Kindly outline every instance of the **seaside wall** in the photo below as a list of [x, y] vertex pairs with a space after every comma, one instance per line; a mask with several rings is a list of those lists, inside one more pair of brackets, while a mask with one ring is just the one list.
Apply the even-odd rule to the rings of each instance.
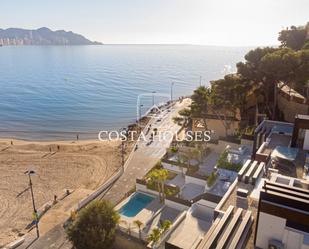
[[[207, 128], [214, 131], [214, 134], [211, 135], [212, 139], [217, 139], [220, 137], [225, 137], [226, 133], [225, 132], [225, 128], [222, 121], [219, 119], [215, 117], [211, 117], [213, 118], [207, 118], [206, 120], [207, 124]], [[240, 121], [236, 120], [231, 120], [233, 121], [228, 121], [229, 123], [229, 128], [227, 131], [227, 135], [233, 135], [239, 129], [239, 125]], [[199, 119], [195, 119], [194, 117], [193, 121], [192, 130], [193, 132], [204, 131], [204, 129], [199, 122]]]
[[279, 89], [278, 93], [277, 102], [278, 109], [282, 112], [285, 121], [293, 123], [295, 118], [296, 113], [297, 114], [302, 114], [306, 115], [309, 114], [309, 103], [307, 99], [300, 95], [299, 94], [290, 96], [286, 91], [285, 89]]
[[[225, 128], [221, 120], [215, 119], [207, 119], [207, 125], [209, 129], [214, 131], [214, 134], [211, 136], [215, 136], [217, 138], [221, 137], [225, 137]], [[227, 131], [227, 135], [234, 135], [237, 129], [238, 131], [239, 127], [239, 121], [229, 121], [230, 125], [229, 129]]]

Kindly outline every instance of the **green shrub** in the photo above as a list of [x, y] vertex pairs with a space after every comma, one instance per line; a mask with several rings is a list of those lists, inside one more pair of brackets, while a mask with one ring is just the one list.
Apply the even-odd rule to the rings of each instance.
[[[180, 191], [179, 187], [178, 186], [174, 187], [169, 185], [165, 185], [164, 190], [164, 194], [167, 196], [176, 196]], [[151, 190], [159, 192], [158, 191], [158, 184], [154, 183], [156, 182], [149, 181], [148, 183], [147, 181], [147, 188]]]
[[115, 237], [116, 226], [119, 221], [120, 217], [111, 204], [105, 200], [101, 201], [96, 200], [92, 202], [85, 208], [81, 210], [78, 214], [77, 218], [66, 230], [68, 238], [76, 249], [82, 249], [89, 248], [93, 249], [112, 248]]
[[174, 146], [170, 148], [170, 151], [173, 153], [177, 153], [178, 152], [178, 148]]
[[242, 165], [241, 163], [237, 163], [237, 164], [229, 162], [228, 162], [227, 158], [228, 154], [228, 151], [226, 150], [224, 151], [223, 151], [219, 158], [217, 162], [217, 167], [220, 168], [229, 170], [238, 172], [241, 169]]
[[217, 176], [218, 175], [214, 172], [210, 173], [212, 174], [207, 178], [207, 186], [209, 187], [214, 186], [212, 185], [216, 182]]
[[179, 187], [178, 186], [174, 187], [166, 185], [165, 184], [165, 188], [164, 191], [166, 196], [176, 196], [180, 191]]
[[177, 175], [176, 173], [169, 171], [168, 172], [168, 178], [166, 179], [170, 180], [174, 179]]

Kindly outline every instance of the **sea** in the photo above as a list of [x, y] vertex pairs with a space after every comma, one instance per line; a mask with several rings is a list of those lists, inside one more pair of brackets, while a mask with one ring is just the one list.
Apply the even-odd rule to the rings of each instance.
[[190, 96], [197, 87], [201, 85], [209, 86], [211, 80], [216, 80], [228, 73], [236, 72], [236, 63], [244, 60], [244, 55], [252, 48], [244, 47], [227, 47], [184, 45], [104, 45], [100, 46], [6, 46], [0, 47], [0, 137], [30, 140], [68, 140], [75, 139], [78, 133], [80, 139], [97, 139], [98, 132], [104, 130], [116, 130], [135, 122], [139, 115], [139, 107], [142, 116], [154, 104], [159, 105], [171, 99], [175, 100], [182, 96]]

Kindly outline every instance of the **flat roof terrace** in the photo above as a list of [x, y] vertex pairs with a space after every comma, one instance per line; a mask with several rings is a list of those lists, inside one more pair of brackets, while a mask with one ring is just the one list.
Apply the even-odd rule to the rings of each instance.
[[290, 144], [292, 136], [283, 134], [272, 133], [267, 139], [267, 140], [269, 140], [268, 144], [266, 141], [265, 145], [261, 151], [258, 151], [258, 153], [260, 153], [270, 155], [274, 149], [278, 146], [283, 146], [288, 147]]
[[161, 225], [163, 221], [168, 220], [172, 222], [173, 223], [181, 213], [182, 211], [175, 209], [165, 205], [162, 209], [155, 214], [153, 216], [146, 224], [145, 222], [145, 226], [142, 230], [145, 234], [149, 235], [154, 228], [159, 228]]
[[[267, 149], [273, 149], [275, 145], [276, 146], [278, 145], [287, 146], [289, 145], [291, 141], [294, 124], [292, 123], [283, 122], [268, 120], [264, 120], [264, 121], [260, 123], [256, 129], [255, 128], [254, 137], [253, 153], [254, 157], [258, 150], [260, 150], [262, 145], [266, 140], [267, 138], [271, 140], [273, 140], [273, 142], [270, 141]], [[287, 141], [285, 141], [284, 135], [291, 138]], [[262, 153], [268, 154], [272, 151], [266, 150]], [[282, 140], [282, 145], [281, 143]]]
[[194, 248], [194, 245], [197, 245], [212, 225], [212, 217], [209, 217], [195, 209], [192, 213], [188, 212], [184, 220], [175, 230], [169, 239], [168, 238], [167, 244], [171, 244], [178, 247], [183, 249], [187, 249]]

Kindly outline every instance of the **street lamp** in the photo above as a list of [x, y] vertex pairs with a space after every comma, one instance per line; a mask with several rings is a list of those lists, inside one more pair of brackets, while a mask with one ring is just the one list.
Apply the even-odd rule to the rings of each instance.
[[139, 110], [139, 120], [141, 120], [141, 108], [145, 105], [141, 104], [140, 103]]
[[29, 181], [29, 185], [31, 194], [33, 209], [34, 218], [36, 226], [37, 236], [38, 239], [39, 237], [39, 233], [38, 220], [38, 216], [35, 204], [33, 189], [32, 185], [31, 175], [34, 175], [35, 173], [35, 171], [31, 170], [27, 170], [29, 171], [24, 172], [24, 174], [28, 175]]
[[[124, 145], [125, 137], [124, 139], [121, 135], [121, 147], [122, 163], [122, 168], [124, 172], [125, 159], [124, 157], [125, 155], [125, 143]], [[124, 130], [127, 138], [127, 129], [125, 128], [121, 128], [120, 131], [121, 134]]]
[[153, 107], [155, 102], [154, 101], [154, 95], [156, 92], [157, 91], [153, 91], [152, 94], [152, 105]]
[[141, 121], [141, 108], [145, 105], [141, 104], [139, 106], [139, 118], [138, 125], [139, 123], [140, 133], [142, 131], [141, 124], [142, 126]]
[[173, 101], [173, 90], [174, 82], [171, 82], [171, 105]]

